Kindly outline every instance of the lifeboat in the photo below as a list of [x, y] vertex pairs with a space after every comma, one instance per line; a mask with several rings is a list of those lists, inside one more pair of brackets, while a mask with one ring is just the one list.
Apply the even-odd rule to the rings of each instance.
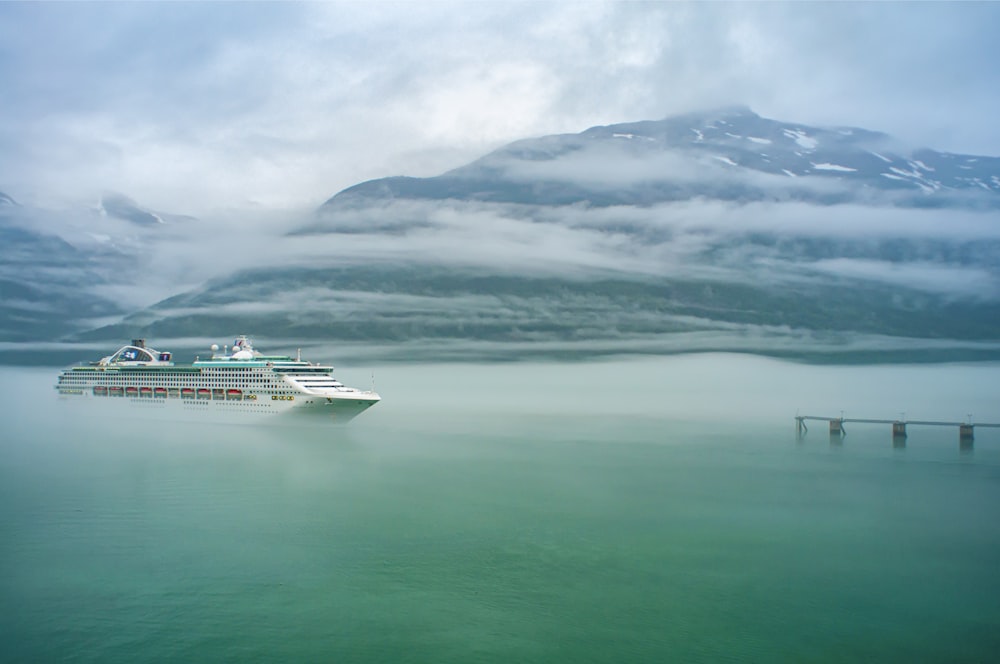
[[156, 387], [154, 390], [154, 396], [158, 398], [167, 398], [167, 389], [164, 387]]
[[238, 389], [229, 389], [226, 393], [226, 400], [242, 400], [242, 390]]
[[125, 388], [125, 394], [128, 396], [138, 396], [138, 388], [134, 386], [130, 386]]
[[140, 397], [152, 397], [152, 388], [147, 386], [142, 386], [144, 387], [140, 387], [139, 392]]
[[211, 399], [211, 390], [206, 388], [199, 388], [197, 391], [197, 399]]
[[93, 389], [93, 394], [96, 396], [107, 396], [108, 392], [108, 388], [105, 386], [95, 386]]
[[123, 387], [119, 386], [111, 386], [109, 389], [109, 395], [111, 396], [120, 397], [124, 395], [124, 391]]

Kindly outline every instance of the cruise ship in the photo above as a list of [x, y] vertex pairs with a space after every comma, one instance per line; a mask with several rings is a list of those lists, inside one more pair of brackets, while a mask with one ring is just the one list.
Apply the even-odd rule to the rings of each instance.
[[160, 410], [177, 415], [221, 415], [228, 419], [259, 421], [256, 416], [292, 416], [297, 420], [346, 422], [380, 401], [378, 393], [345, 386], [333, 377], [333, 367], [304, 361], [299, 357], [265, 355], [254, 349], [251, 340], [242, 334], [220, 353], [217, 345], [211, 345], [212, 355], [208, 360], [197, 359], [191, 363], [174, 363], [170, 352], [162, 352], [147, 346], [144, 339], [134, 339], [113, 354], [96, 362], [64, 369], [55, 387], [60, 396], [88, 402], [92, 406], [102, 405]]

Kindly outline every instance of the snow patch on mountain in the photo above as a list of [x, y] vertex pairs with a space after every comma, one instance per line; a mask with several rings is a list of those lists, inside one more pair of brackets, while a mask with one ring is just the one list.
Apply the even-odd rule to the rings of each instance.
[[813, 168], [817, 170], [844, 172], [856, 172], [858, 169], [830, 163], [812, 163]]
[[786, 137], [793, 140], [801, 147], [811, 151], [816, 149], [818, 145], [818, 141], [814, 138], [810, 137], [804, 130], [798, 129], [784, 129], [783, 132]]
[[907, 171], [903, 169], [896, 167], [890, 167], [890, 171], [902, 176], [906, 177], [915, 178], [920, 178], [921, 174], [916, 170], [912, 171]]

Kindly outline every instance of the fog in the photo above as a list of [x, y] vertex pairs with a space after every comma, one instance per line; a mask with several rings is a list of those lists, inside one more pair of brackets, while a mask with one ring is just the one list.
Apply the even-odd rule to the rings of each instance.
[[[357, 211], [341, 211], [327, 233], [287, 236], [302, 217], [275, 223], [254, 223], [252, 219], [174, 228], [153, 244], [146, 263], [150, 274], [169, 275], [174, 291], [239, 270], [287, 267], [329, 267], [379, 264], [417, 264], [478, 268], [496, 273], [586, 279], [617, 273], [741, 283], [750, 274], [765, 283], [810, 282], [832, 276], [893, 284], [931, 293], [990, 300], [998, 297], [997, 251], [1000, 229], [995, 212], [906, 210], [849, 205], [822, 206], [799, 203], [756, 203], [741, 205], [699, 201], [643, 207], [588, 208], [583, 206], [539, 207], [455, 202], [400, 201]], [[888, 260], [880, 255], [886, 243], [902, 243], [907, 253]], [[834, 256], [804, 255], [796, 241], [815, 243]], [[377, 224], [401, 219], [400, 231], [385, 233]], [[131, 299], [151, 303], [145, 289]], [[771, 236], [774, 242], [759, 243], [759, 236]]]
[[[507, 364], [455, 363], [373, 364], [341, 368], [335, 375], [346, 384], [367, 389], [373, 384], [384, 400], [348, 425], [325, 432], [330, 436], [346, 436], [352, 430], [366, 436], [386, 428], [433, 427], [446, 432], [489, 423], [495, 432], [519, 430], [527, 416], [540, 427], [562, 427], [578, 432], [605, 420], [611, 424], [630, 418], [648, 421], [687, 423], [712, 430], [745, 424], [793, 433], [795, 414], [891, 419], [899, 418], [954, 421], [1000, 422], [1000, 395], [995, 379], [996, 363], [847, 367], [807, 365], [739, 354], [696, 354], [656, 358], [616, 358], [580, 363], [526, 362]], [[110, 415], [91, 399], [78, 408], [72, 398], [58, 398], [54, 390], [56, 369], [8, 369], [0, 382], [3, 410], [21, 436], [56, 418], [72, 422], [99, 420]], [[156, 415], [148, 409], [129, 413], [123, 404], [112, 417], [141, 427], [143, 420]], [[157, 426], [171, 426], [171, 422], [158, 420]], [[984, 428], [984, 440], [992, 434]]]

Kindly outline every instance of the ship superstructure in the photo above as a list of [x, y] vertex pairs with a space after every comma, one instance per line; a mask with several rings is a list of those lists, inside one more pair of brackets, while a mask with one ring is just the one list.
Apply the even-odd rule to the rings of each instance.
[[137, 339], [97, 362], [65, 369], [59, 377], [56, 388], [60, 395], [84, 398], [125, 405], [155, 407], [192, 413], [277, 415], [282, 414], [309, 415], [341, 422], [349, 420], [381, 400], [377, 393], [345, 386], [333, 376], [333, 367], [304, 361], [297, 357], [263, 355], [253, 348], [251, 340], [242, 334], [234, 340], [231, 351], [227, 345], [222, 352], [213, 343], [210, 360], [197, 359], [190, 364], [174, 363], [170, 352], [161, 352], [147, 346], [144, 339]]

